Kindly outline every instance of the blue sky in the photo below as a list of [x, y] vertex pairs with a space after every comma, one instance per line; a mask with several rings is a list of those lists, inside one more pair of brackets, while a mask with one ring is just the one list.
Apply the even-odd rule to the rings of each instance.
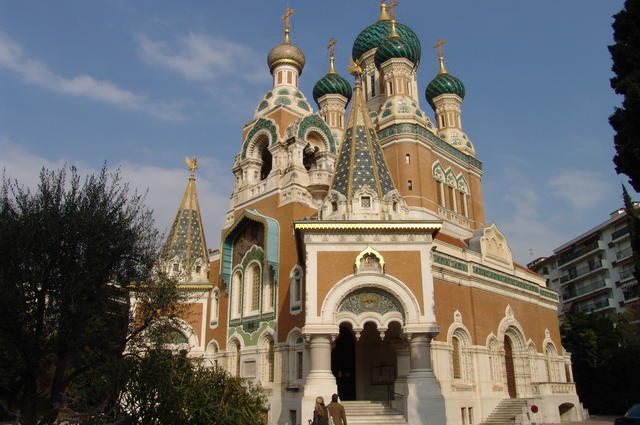
[[[173, 218], [188, 177], [183, 156], [199, 156], [198, 187], [209, 248], [218, 247], [219, 231], [232, 188], [231, 163], [240, 146], [240, 127], [252, 118], [253, 110], [271, 84], [265, 56], [282, 38], [281, 14], [286, 5], [294, 9], [292, 40], [305, 52], [307, 62], [300, 83], [309, 100], [314, 83], [328, 71], [326, 44], [330, 37], [337, 37], [336, 54], [337, 68], [344, 76], [353, 41], [359, 32], [378, 18], [378, 1], [205, 1], [116, 0], [107, 2], [0, 0], [0, 168], [29, 186], [35, 182], [40, 168], [74, 164], [86, 172], [99, 169], [105, 160], [110, 167], [120, 166], [126, 179], [142, 191], [148, 189], [147, 204], [155, 210], [158, 227], [164, 231]], [[612, 132], [606, 119], [620, 100], [609, 88], [612, 15], [621, 9], [624, 0], [542, 0], [535, 2], [453, 0], [444, 2], [404, 0], [397, 9], [398, 21], [410, 26], [422, 41], [423, 51], [418, 77], [421, 91], [438, 70], [432, 47], [436, 38], [444, 38], [447, 69], [465, 83], [467, 95], [463, 104], [463, 124], [484, 164], [483, 189], [487, 221], [495, 222], [507, 235], [516, 260], [525, 263], [603, 221], [621, 204], [620, 185], [627, 178], [614, 174]], [[421, 108], [434, 116], [423, 98]]]

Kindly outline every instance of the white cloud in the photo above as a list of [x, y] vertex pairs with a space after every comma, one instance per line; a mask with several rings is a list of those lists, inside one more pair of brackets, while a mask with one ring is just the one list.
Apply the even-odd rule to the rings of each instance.
[[0, 30], [0, 66], [10, 70], [22, 77], [28, 83], [38, 85], [58, 93], [87, 98], [126, 109], [142, 111], [152, 116], [169, 121], [181, 121], [185, 119], [180, 104], [150, 101], [147, 97], [119, 87], [108, 80], [99, 80], [88, 75], [80, 75], [69, 78], [61, 76], [55, 73], [44, 63], [26, 56], [21, 46]]
[[599, 174], [594, 172], [579, 170], [565, 170], [560, 172], [549, 180], [548, 185], [556, 197], [570, 204], [573, 208], [578, 210], [595, 206], [606, 197], [609, 184]]
[[143, 34], [138, 34], [137, 39], [143, 58], [151, 64], [160, 65], [179, 73], [187, 80], [213, 80], [223, 76], [235, 78], [250, 82], [264, 82], [268, 76], [264, 71], [264, 56], [251, 48], [238, 43], [218, 38], [212, 38], [203, 34], [190, 33], [185, 36], [179, 37], [172, 43], [165, 41], [153, 40]]
[[[124, 181], [129, 182], [131, 188], [146, 194], [145, 204], [153, 210], [157, 228], [162, 232], [166, 232], [172, 223], [183, 195], [188, 179], [188, 172], [185, 167], [168, 169], [129, 162], [125, 162], [119, 165]], [[226, 212], [229, 206], [229, 196], [233, 187], [233, 178], [215, 158], [199, 158], [200, 167], [197, 174], [197, 187], [207, 244], [210, 249], [218, 248], [220, 232]], [[36, 187], [40, 170], [44, 167], [50, 169], [58, 169], [65, 163], [76, 166], [81, 174], [96, 173], [96, 169], [71, 158], [51, 160], [38, 156], [26, 151], [6, 137], [0, 136], [0, 151], [4, 153], [0, 157], [0, 176], [4, 172], [6, 177], [18, 180], [22, 185], [32, 188]], [[109, 165], [113, 169], [118, 165]]]

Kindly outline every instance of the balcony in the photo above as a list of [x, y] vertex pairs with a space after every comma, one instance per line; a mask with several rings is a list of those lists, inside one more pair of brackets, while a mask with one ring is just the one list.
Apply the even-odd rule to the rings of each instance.
[[621, 282], [623, 280], [624, 280], [628, 279], [634, 276], [634, 272], [633, 268], [628, 268], [621, 270], [619, 274]]
[[443, 218], [450, 221], [460, 225], [466, 228], [471, 228], [471, 223], [470, 219], [466, 217], [451, 210], [445, 208], [441, 206], [438, 206], [438, 215]]
[[617, 260], [622, 260], [627, 258], [633, 255], [633, 251], [631, 247], [628, 247], [624, 249], [616, 252], [616, 256]]
[[612, 239], [612, 241], [617, 239], [623, 236], [628, 233], [629, 233], [629, 231], [628, 227], [625, 227], [617, 231], [613, 232], [611, 237]]
[[639, 297], [640, 297], [640, 286], [639, 286], [637, 281], [634, 281], [622, 288], [623, 295], [625, 302], [635, 299]]
[[537, 383], [532, 383], [533, 390], [533, 394], [538, 395], [567, 394], [575, 394], [575, 383], [571, 382], [539, 382]]
[[574, 304], [574, 308], [576, 311], [588, 313], [608, 308], [613, 307], [613, 303], [611, 298], [600, 298], [590, 301], [588, 301], [577, 304]]
[[575, 270], [575, 272], [571, 272], [567, 275], [561, 276], [560, 281], [561, 284], [564, 284], [570, 281], [578, 279], [583, 277], [595, 271], [602, 269], [602, 262], [599, 258], [598, 260], [590, 262], [588, 266], [582, 267]]
[[565, 302], [574, 298], [580, 297], [585, 295], [596, 291], [606, 287], [606, 282], [603, 278], [595, 281], [582, 285], [571, 286], [562, 292], [563, 300]]
[[558, 255], [558, 268], [560, 269], [565, 268], [594, 253], [598, 251], [605, 251], [604, 243], [598, 240], [592, 242], [574, 249], [573, 251], [563, 253]]

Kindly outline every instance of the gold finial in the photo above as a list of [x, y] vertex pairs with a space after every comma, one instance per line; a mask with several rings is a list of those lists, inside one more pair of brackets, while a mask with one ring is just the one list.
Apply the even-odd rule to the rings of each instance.
[[281, 17], [281, 19], [284, 23], [284, 43], [290, 43], [290, 37], [289, 39], [290, 29], [290, 17], [294, 14], [294, 10], [290, 8], [287, 7], [285, 10], [285, 14]]
[[446, 74], [447, 72], [444, 63], [443, 49], [442, 47], [446, 42], [447, 41], [441, 38], [437, 38], [437, 43], [432, 47], [438, 49], [439, 62], [440, 66], [439, 74]]
[[329, 73], [331, 74], [335, 74], [334, 61], [334, 47], [337, 42], [335, 38], [332, 37], [329, 42], [327, 46], [328, 50], [329, 50], [330, 60], [330, 69]]
[[395, 20], [395, 7], [398, 6], [399, 2], [395, 0], [390, 0], [390, 2], [388, 6], [389, 14], [390, 18], [392, 21]]
[[360, 87], [361, 81], [361, 77], [363, 72], [362, 68], [359, 63], [350, 58], [350, 64], [348, 68], [348, 73], [354, 76], [355, 78], [355, 83], [356, 87]]
[[381, 0], [380, 8], [381, 12], [380, 13], [380, 17], [378, 21], [386, 21], [390, 20], [387, 10], [386, 0]]
[[186, 156], [185, 156], [184, 160], [191, 173], [190, 178], [195, 178], [195, 172], [198, 167], [198, 162], [197, 157], [190, 158]]

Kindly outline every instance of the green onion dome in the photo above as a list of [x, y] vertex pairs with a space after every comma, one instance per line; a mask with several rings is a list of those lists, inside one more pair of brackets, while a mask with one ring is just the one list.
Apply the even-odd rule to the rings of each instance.
[[444, 73], [439, 73], [427, 86], [425, 92], [426, 99], [430, 106], [435, 109], [433, 101], [434, 98], [443, 94], [453, 94], [457, 95], [464, 100], [465, 92], [465, 88], [461, 80], [445, 71]]
[[376, 50], [374, 60], [375, 64], [378, 68], [386, 61], [393, 58], [404, 58], [410, 60], [414, 65], [418, 63], [420, 52], [413, 45], [404, 39], [398, 36], [394, 37], [391, 37], [384, 41]]
[[344, 96], [349, 103], [352, 95], [352, 88], [348, 81], [335, 72], [329, 72], [314, 85], [312, 94], [315, 101], [318, 103], [318, 99], [327, 94], [338, 94]]
[[[376, 48], [388, 39], [391, 33], [391, 20], [381, 20], [366, 28], [357, 36], [352, 49], [352, 56], [354, 60], [358, 60], [362, 55], [371, 49]], [[414, 63], [418, 62], [421, 56], [421, 45], [419, 39], [412, 29], [405, 25], [396, 22], [396, 30], [399, 36], [409, 44], [414, 52], [416, 58]]]

